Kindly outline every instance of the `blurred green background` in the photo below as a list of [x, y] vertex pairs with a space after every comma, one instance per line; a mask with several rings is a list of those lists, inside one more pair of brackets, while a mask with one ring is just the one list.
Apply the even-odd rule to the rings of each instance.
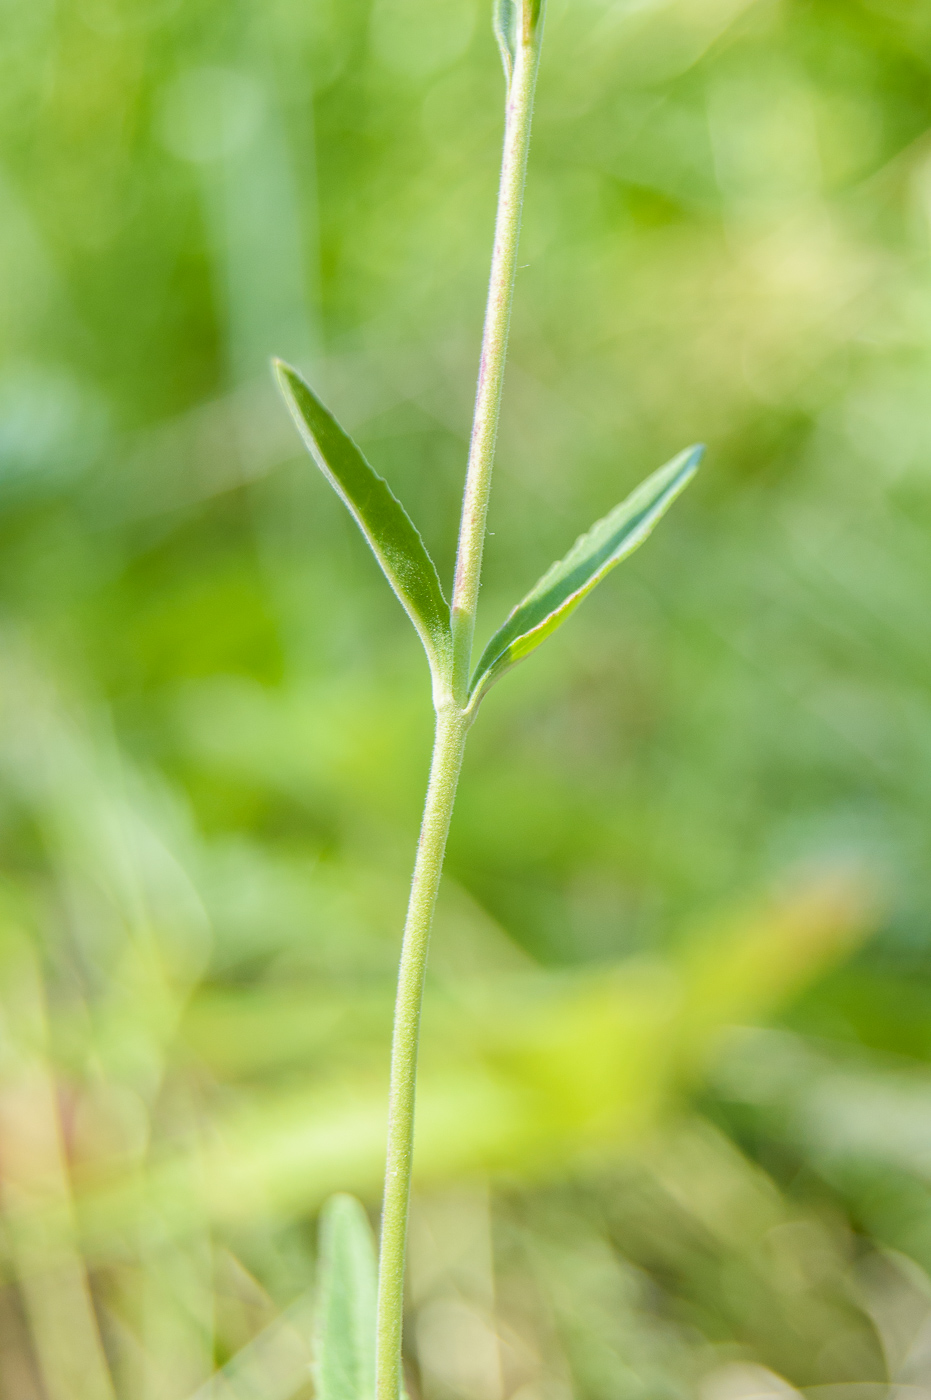
[[[787, 1400], [901, 1400], [931, 1393], [931, 7], [916, 0], [550, 0], [481, 616], [481, 641], [552, 559], [643, 476], [695, 439], [710, 444], [702, 475], [647, 546], [484, 705], [467, 758], [433, 948], [410, 1271], [409, 1387], [414, 1400]], [[416, 638], [345, 513], [306, 458], [269, 381], [270, 353], [298, 362], [410, 508], [446, 577], [451, 569], [493, 216], [504, 85], [484, 0], [1, 0], [0, 63], [0, 1397], [10, 1400], [288, 1400], [308, 1396], [316, 1210], [332, 1189], [356, 1190], [377, 1218], [393, 976], [429, 750], [429, 685]]]

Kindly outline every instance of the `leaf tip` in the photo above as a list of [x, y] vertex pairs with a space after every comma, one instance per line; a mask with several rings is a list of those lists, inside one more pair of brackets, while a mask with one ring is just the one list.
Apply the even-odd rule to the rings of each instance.
[[285, 361], [274, 356], [271, 361], [271, 369], [279, 391], [289, 412], [306, 444], [306, 434], [309, 428], [306, 414], [302, 411], [300, 403], [301, 390], [307, 390], [307, 386], [299, 372]]
[[360, 1218], [365, 1215], [364, 1207], [356, 1197], [347, 1192], [336, 1192], [328, 1197], [322, 1206], [320, 1214], [322, 1220], [330, 1219], [336, 1216]]
[[279, 387], [283, 393], [290, 392], [292, 380], [299, 377], [296, 370], [285, 361], [277, 357], [272, 357], [270, 362], [272, 373]]
[[684, 456], [683, 469], [688, 471], [690, 475], [697, 471], [704, 457], [706, 450], [706, 445], [703, 443], [698, 443], [685, 450]]
[[706, 445], [699, 442], [684, 450], [665, 470], [672, 473], [668, 480], [667, 490], [671, 490], [672, 494], [670, 499], [674, 499], [682, 492], [698, 471], [706, 451]]

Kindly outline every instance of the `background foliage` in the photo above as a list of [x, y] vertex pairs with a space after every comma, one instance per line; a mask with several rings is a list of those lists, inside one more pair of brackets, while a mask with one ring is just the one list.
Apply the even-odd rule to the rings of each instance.
[[[485, 705], [468, 755], [434, 947], [411, 1275], [410, 1388], [430, 1400], [787, 1396], [797, 1386], [845, 1400], [931, 1384], [930, 672], [931, 8], [897, 0], [550, 0], [479, 641], [581, 529], [688, 441], [711, 446], [702, 476], [649, 545]], [[306, 1393], [315, 1211], [331, 1189], [353, 1189], [377, 1209], [392, 980], [427, 759], [430, 691], [417, 641], [337, 503], [304, 457], [266, 371], [272, 351], [299, 362], [410, 508], [446, 574], [451, 566], [493, 212], [503, 82], [484, 0], [58, 0], [3, 0], [0, 54], [0, 597], [0, 1003], [0, 1392], [14, 1400], [284, 1400]]]

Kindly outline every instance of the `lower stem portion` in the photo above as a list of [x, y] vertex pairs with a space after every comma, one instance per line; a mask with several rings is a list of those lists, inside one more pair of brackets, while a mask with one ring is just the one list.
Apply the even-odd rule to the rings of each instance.
[[397, 1400], [400, 1394], [405, 1256], [412, 1166], [416, 1078], [422, 1000], [430, 934], [465, 743], [468, 723], [457, 709], [438, 712], [429, 781], [404, 932], [397, 990], [392, 1048], [387, 1155], [379, 1265], [376, 1367], [376, 1400]]

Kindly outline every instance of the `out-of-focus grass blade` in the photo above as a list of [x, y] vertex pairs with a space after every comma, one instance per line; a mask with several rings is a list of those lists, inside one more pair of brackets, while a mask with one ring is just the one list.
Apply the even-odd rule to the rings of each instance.
[[296, 1394], [305, 1395], [308, 1371], [312, 1364], [310, 1340], [316, 1317], [316, 1297], [306, 1292], [244, 1346], [190, 1396], [188, 1400], [289, 1400]]
[[[779, 902], [722, 916], [662, 958], [629, 960], [585, 972], [527, 972], [457, 984], [457, 1006], [447, 1001], [426, 1017], [418, 1114], [418, 1178], [422, 1185], [454, 1180], [476, 1171], [533, 1175], [589, 1168], [599, 1153], [614, 1160], [646, 1140], [680, 1100], [681, 1088], [702, 1076], [731, 1027], [757, 1024], [850, 953], [881, 921], [875, 894], [856, 874], [822, 873], [787, 891]], [[177, 1236], [201, 1229], [205, 1211], [220, 1228], [258, 1226], [263, 1219], [303, 1215], [328, 1197], [336, 1185], [348, 1186], [368, 1200], [378, 1198], [384, 1165], [384, 1102], [380, 1076], [355, 1048], [329, 1074], [317, 1071], [293, 1087], [236, 1089], [244, 1097], [212, 1122], [209, 1140], [180, 1143], [153, 1160], [143, 1177], [134, 1164], [120, 1175], [86, 1183], [77, 1196], [78, 1223], [86, 1254], [96, 1259], [122, 1256], [143, 1212], [157, 1209], [161, 1231]], [[252, 1021], [231, 1009], [232, 1025], [247, 1040]], [[61, 1229], [57, 1216], [42, 1217], [42, 1229]]]
[[317, 1400], [374, 1400], [377, 1269], [374, 1239], [363, 1207], [353, 1196], [338, 1193], [325, 1205], [321, 1221], [321, 1245], [322, 1267], [318, 1303], [314, 1373]]
[[576, 541], [570, 552], [547, 571], [506, 620], [488, 644], [475, 669], [471, 690], [473, 707], [500, 676], [548, 637], [611, 570], [643, 542], [697, 470], [704, 450], [700, 445], [684, 451], [638, 486], [630, 496]]
[[420, 635], [435, 677], [445, 677], [449, 669], [450, 645], [450, 612], [433, 562], [416, 527], [383, 478], [374, 471], [359, 449], [296, 371], [279, 360], [274, 365], [279, 386], [303, 440], [315, 462], [354, 516], [387, 578]]

